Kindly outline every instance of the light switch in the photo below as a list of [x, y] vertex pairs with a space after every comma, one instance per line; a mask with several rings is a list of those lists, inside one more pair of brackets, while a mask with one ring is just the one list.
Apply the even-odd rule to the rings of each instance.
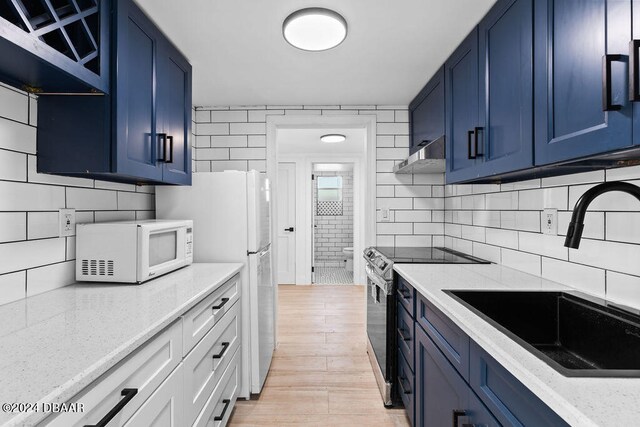
[[390, 220], [390, 215], [389, 208], [381, 208], [381, 220], [384, 222], [389, 222]]

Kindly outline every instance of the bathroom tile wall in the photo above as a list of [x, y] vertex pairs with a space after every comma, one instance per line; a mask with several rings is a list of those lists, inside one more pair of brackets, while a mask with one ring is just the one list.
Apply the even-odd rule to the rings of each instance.
[[342, 176], [342, 215], [317, 215], [317, 185], [314, 185], [314, 209], [316, 207], [314, 237], [315, 256], [314, 267], [344, 267], [345, 263], [345, 257], [343, 251], [344, 247], [353, 247], [353, 172], [348, 172], [315, 172], [316, 184], [318, 177], [329, 176]]
[[[583, 238], [579, 249], [567, 249], [563, 244], [572, 210], [580, 196], [588, 189], [601, 182], [623, 180], [640, 185], [640, 167], [628, 167], [496, 185], [446, 185], [445, 190], [445, 206], [444, 221], [446, 246], [565, 284], [614, 301], [640, 308], [640, 202], [630, 195], [623, 193], [608, 193], [595, 200], [589, 208], [586, 218]], [[544, 235], [542, 231], [545, 208], [558, 209], [558, 236]]]
[[112, 183], [88, 179], [71, 178], [38, 174], [36, 168], [37, 98], [0, 84], [0, 305], [75, 282], [75, 237], [58, 237], [58, 208], [76, 208], [76, 223], [153, 218], [155, 206], [154, 186], [138, 186]]
[[[375, 115], [377, 120], [376, 140], [377, 214], [377, 244], [381, 246], [427, 246], [444, 244], [444, 175], [397, 175], [393, 173], [393, 165], [407, 158], [409, 144], [408, 111], [406, 106], [345, 105], [315, 106], [290, 105], [286, 106], [252, 106], [196, 107], [194, 117], [196, 122], [194, 144], [195, 166], [194, 170], [198, 172], [232, 170], [266, 169], [266, 117], [272, 115]], [[387, 219], [382, 217], [382, 208], [390, 210]]]

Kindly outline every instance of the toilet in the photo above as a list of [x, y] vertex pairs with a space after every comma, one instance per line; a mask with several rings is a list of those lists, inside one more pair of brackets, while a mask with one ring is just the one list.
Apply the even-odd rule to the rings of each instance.
[[345, 270], [349, 272], [353, 272], [353, 247], [344, 247], [342, 251], [344, 255], [345, 259]]

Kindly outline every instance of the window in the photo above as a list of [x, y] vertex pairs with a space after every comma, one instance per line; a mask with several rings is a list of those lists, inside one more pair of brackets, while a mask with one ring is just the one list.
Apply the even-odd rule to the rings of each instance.
[[317, 215], [322, 216], [341, 216], [343, 213], [342, 198], [342, 176], [324, 176], [322, 177], [317, 177]]

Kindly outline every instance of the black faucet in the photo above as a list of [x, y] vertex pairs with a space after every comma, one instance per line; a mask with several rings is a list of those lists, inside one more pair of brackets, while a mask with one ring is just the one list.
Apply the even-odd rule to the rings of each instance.
[[618, 181], [601, 183], [590, 189], [583, 194], [575, 205], [570, 223], [568, 228], [564, 246], [578, 250], [584, 227], [584, 220], [587, 209], [590, 203], [598, 196], [607, 192], [616, 191], [621, 191], [632, 195], [640, 201], [640, 187], [629, 183]]

